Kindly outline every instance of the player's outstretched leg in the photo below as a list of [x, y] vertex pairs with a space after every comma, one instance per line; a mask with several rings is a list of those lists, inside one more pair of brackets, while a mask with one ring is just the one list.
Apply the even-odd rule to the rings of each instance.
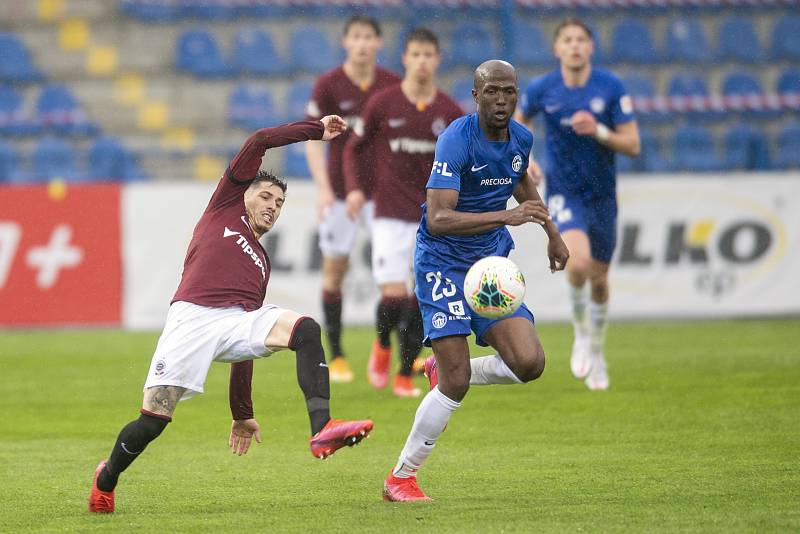
[[590, 335], [589, 351], [591, 359], [591, 368], [585, 380], [586, 386], [591, 390], [598, 391], [607, 390], [610, 384], [604, 352], [605, 340], [608, 322], [608, 299], [609, 295], [608, 280], [608, 264], [594, 260], [592, 260], [591, 269], [591, 299], [588, 309], [589, 322], [591, 330]]
[[572, 313], [574, 332], [574, 338], [570, 361], [570, 368], [573, 375], [579, 379], [583, 379], [590, 373], [592, 361], [590, 350], [590, 330], [586, 315], [588, 285], [585, 283], [580, 287], [569, 284], [569, 288], [572, 305]]
[[321, 330], [319, 324], [311, 318], [302, 317], [294, 323], [288, 347], [296, 353], [298, 382], [306, 400], [312, 435], [309, 441], [311, 453], [316, 457], [324, 459], [332, 455], [341, 447], [355, 445], [368, 436], [374, 425], [371, 420], [345, 421], [331, 419], [329, 407], [330, 395], [330, 382], [321, 341]]
[[[141, 454], [149, 443], [158, 437], [171, 420], [169, 416], [162, 415], [147, 411], [143, 409], [139, 418], [127, 424], [120, 432], [108, 460], [104, 460], [97, 466], [90, 492], [88, 508], [90, 512], [109, 513], [114, 512], [115, 490], [120, 474]], [[177, 391], [167, 392], [165, 387], [158, 387], [163, 393], [176, 401], [183, 393], [183, 388], [172, 388]]]

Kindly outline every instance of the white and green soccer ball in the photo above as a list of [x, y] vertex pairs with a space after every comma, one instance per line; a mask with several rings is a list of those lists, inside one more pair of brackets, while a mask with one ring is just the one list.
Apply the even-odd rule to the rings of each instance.
[[520, 306], [524, 300], [526, 289], [524, 277], [515, 263], [507, 258], [499, 256], [489, 256], [474, 263], [467, 273], [464, 282], [464, 294], [469, 307], [478, 315], [488, 318], [501, 318], [513, 314]]

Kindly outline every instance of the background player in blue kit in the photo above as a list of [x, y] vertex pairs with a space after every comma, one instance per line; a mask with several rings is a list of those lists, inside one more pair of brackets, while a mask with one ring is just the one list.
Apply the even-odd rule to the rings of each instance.
[[[478, 112], [453, 121], [438, 139], [415, 251], [416, 294], [423, 316], [426, 344], [432, 344], [436, 357], [425, 364], [432, 389], [423, 399], [416, 413], [415, 420], [397, 464], [384, 482], [384, 499], [392, 501], [412, 501], [429, 500], [417, 484], [416, 473], [435, 445], [450, 417], [466, 394], [470, 385], [525, 383], [536, 379], [543, 373], [545, 356], [533, 324], [533, 315], [525, 305], [507, 318], [492, 320], [470, 315], [463, 294], [463, 279], [470, 266], [477, 260], [490, 255], [507, 256], [515, 245], [505, 225], [517, 226], [527, 223], [543, 224], [549, 238], [548, 253], [551, 271], [564, 269], [569, 253], [531, 179], [526, 172], [533, 135], [522, 125], [510, 119], [516, 106], [518, 92], [515, 68], [507, 62], [491, 59], [475, 70], [473, 94]], [[470, 359], [466, 336], [475, 332], [478, 344], [495, 348], [497, 355]], [[512, 195], [521, 204], [513, 209], [507, 209], [507, 202]]]
[[[593, 50], [592, 34], [586, 23], [570, 17], [560, 23], [554, 34], [554, 53], [560, 61], [560, 68], [531, 81], [521, 99], [521, 116], [528, 122], [539, 112], [543, 112], [546, 125], [546, 155], [544, 172], [546, 176], [548, 208], [570, 252], [570, 261], [566, 270], [570, 290], [575, 335], [570, 363], [573, 374], [593, 390], [606, 390], [610, 385], [603, 351], [607, 322], [609, 265], [615, 248], [617, 211], [615, 151], [634, 157], [640, 153], [640, 140], [631, 100], [619, 79], [610, 72], [592, 67], [590, 60]], [[543, 176], [540, 168], [533, 160], [528, 170], [537, 186]], [[587, 308], [586, 280], [591, 285], [591, 302]]]

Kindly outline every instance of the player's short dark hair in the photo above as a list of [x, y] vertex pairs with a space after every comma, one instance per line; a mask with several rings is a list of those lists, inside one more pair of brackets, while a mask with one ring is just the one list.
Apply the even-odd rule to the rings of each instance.
[[344, 27], [343, 34], [346, 35], [351, 27], [356, 24], [360, 24], [370, 26], [378, 37], [383, 36], [379, 22], [373, 17], [357, 14], [350, 17], [346, 22]]
[[583, 29], [591, 41], [593, 38], [593, 33], [589, 26], [582, 20], [576, 17], [569, 17], [562, 20], [556, 27], [554, 31], [553, 37], [553, 41], [557, 40], [560, 34], [563, 29], [569, 26], [577, 26]]
[[256, 176], [250, 186], [257, 184], [261, 182], [267, 182], [275, 185], [279, 187], [285, 195], [287, 188], [287, 182], [277, 176], [271, 172], [260, 170]]
[[439, 39], [435, 33], [427, 28], [423, 27], [416, 27], [411, 30], [406, 37], [404, 45], [404, 51], [408, 49], [409, 43], [414, 42], [429, 43], [433, 44], [437, 52], [440, 52], [439, 43]]

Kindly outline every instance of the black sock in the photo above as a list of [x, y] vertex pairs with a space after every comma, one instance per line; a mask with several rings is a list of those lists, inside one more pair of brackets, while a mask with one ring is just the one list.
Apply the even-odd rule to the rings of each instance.
[[322, 298], [325, 329], [330, 350], [332, 357], [339, 357], [343, 356], [341, 344], [341, 332], [342, 296], [340, 291], [330, 291], [324, 290]]
[[401, 363], [400, 374], [407, 376], [411, 375], [413, 364], [415, 360], [422, 348], [424, 334], [421, 313], [416, 298], [412, 296], [406, 301], [406, 307], [399, 331]]
[[391, 347], [391, 331], [396, 328], [402, 316], [405, 306], [406, 298], [402, 297], [382, 297], [378, 305], [376, 315], [376, 328], [379, 338], [379, 342], [382, 347]]
[[294, 328], [289, 344], [289, 348], [296, 352], [296, 365], [298, 382], [306, 400], [310, 421], [312, 436], [320, 431], [330, 419], [329, 402], [330, 398], [329, 371], [325, 363], [325, 357], [321, 341], [321, 330], [319, 324], [311, 318], [305, 317], [300, 319]]
[[142, 413], [138, 419], [129, 423], [121, 430], [105, 467], [98, 476], [97, 485], [100, 490], [109, 492], [114, 490], [119, 476], [144, 450], [148, 444], [160, 435], [171, 419], [167, 417], [154, 414]]

